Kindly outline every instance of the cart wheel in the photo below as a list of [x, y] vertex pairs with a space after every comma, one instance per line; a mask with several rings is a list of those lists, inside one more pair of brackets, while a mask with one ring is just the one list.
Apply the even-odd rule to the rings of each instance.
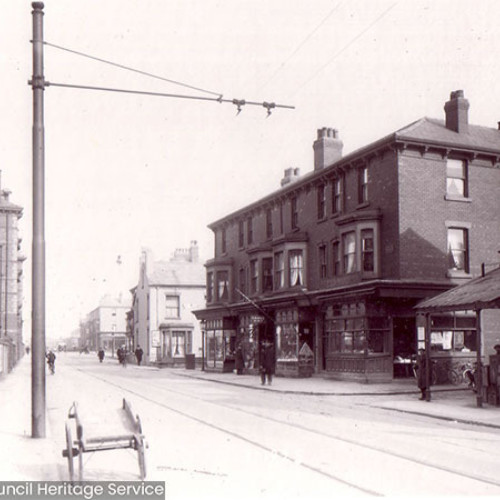
[[73, 445], [70, 425], [67, 421], [65, 425], [66, 437], [67, 454], [68, 462], [68, 466], [70, 482], [73, 483], [74, 481], [74, 475], [73, 452]]
[[146, 477], [146, 472], [145, 449], [145, 442], [144, 440], [141, 436], [137, 441], [136, 446], [137, 444], [138, 459], [140, 471], [140, 477], [143, 481]]

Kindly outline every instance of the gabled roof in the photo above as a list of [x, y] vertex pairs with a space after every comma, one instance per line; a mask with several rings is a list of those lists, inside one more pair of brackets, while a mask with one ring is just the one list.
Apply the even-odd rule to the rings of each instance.
[[148, 271], [148, 279], [149, 285], [168, 286], [196, 286], [205, 287], [206, 279], [206, 271], [204, 265], [199, 262], [193, 262], [178, 260], [170, 261], [156, 261], [152, 263], [151, 267]]
[[402, 140], [407, 139], [455, 147], [495, 152], [500, 152], [500, 130], [488, 127], [473, 125], [468, 125], [468, 133], [458, 133], [445, 127], [445, 120], [443, 120], [425, 117], [395, 132], [395, 138]]
[[429, 299], [420, 302], [415, 308], [421, 311], [432, 312], [458, 310], [493, 309], [500, 308], [500, 267], [484, 275]]

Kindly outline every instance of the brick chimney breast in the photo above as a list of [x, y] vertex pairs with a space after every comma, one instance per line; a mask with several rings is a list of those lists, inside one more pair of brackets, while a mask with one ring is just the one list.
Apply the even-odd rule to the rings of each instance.
[[450, 95], [450, 100], [446, 102], [444, 107], [446, 119], [446, 128], [454, 131], [458, 133], [468, 133], [468, 116], [469, 104], [468, 100], [464, 98], [464, 94], [463, 90], [452, 91]]
[[339, 138], [337, 130], [332, 128], [323, 128], [317, 130], [317, 139], [313, 142], [314, 156], [314, 170], [317, 171], [331, 165], [342, 158], [343, 143]]

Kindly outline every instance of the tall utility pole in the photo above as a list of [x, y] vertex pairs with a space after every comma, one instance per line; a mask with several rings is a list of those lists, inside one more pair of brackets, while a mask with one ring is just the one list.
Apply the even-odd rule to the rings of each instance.
[[45, 382], [45, 247], [44, 224], [44, 93], [45, 83], [43, 71], [43, 12], [44, 4], [40, 2], [33, 2], [33, 38], [32, 42], [33, 50], [33, 76], [30, 82], [33, 92], [33, 222], [32, 253], [32, 438], [46, 438], [46, 405]]

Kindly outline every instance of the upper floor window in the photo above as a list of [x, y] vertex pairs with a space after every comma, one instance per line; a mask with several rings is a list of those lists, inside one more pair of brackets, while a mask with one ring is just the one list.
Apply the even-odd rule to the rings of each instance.
[[253, 221], [251, 217], [250, 216], [247, 220], [247, 242], [249, 245], [253, 243]]
[[276, 253], [274, 258], [275, 260], [274, 272], [275, 276], [275, 289], [279, 289], [284, 287], [285, 283], [284, 266], [284, 256], [283, 252]]
[[271, 209], [267, 209], [266, 212], [266, 234], [267, 238], [272, 238], [273, 234], [272, 211]]
[[326, 245], [323, 244], [318, 247], [319, 266], [319, 270], [320, 278], [324, 279], [325, 278], [327, 277], [327, 254]]
[[253, 259], [250, 263], [250, 289], [251, 293], [256, 293], [258, 289], [258, 261]]
[[363, 229], [361, 232], [361, 248], [362, 270], [372, 272], [370, 271], [374, 271], [374, 234], [373, 229]]
[[449, 227], [447, 232], [448, 254], [449, 263], [448, 266], [449, 270], [455, 270], [469, 272], [469, 259], [468, 236], [468, 230], [463, 228]]
[[238, 228], [238, 236], [239, 246], [240, 248], [244, 247], [244, 223], [243, 221], [239, 221]]
[[227, 271], [217, 271], [217, 288], [218, 300], [227, 300], [229, 297], [229, 280]]
[[209, 272], [208, 274], [207, 272], [207, 288], [206, 292], [207, 296], [207, 302], [212, 302], [214, 297], [213, 293], [214, 291], [213, 273]]
[[221, 234], [221, 247], [222, 253], [226, 253], [227, 249], [226, 229], [224, 228], [223, 227]]
[[342, 236], [343, 256], [343, 270], [345, 274], [347, 274], [356, 271], [356, 238], [355, 233], [354, 231], [346, 233]]
[[297, 200], [296, 196], [291, 199], [291, 225], [292, 229], [297, 229], [298, 227], [298, 215]]
[[302, 250], [294, 250], [289, 252], [289, 278], [290, 286], [299, 286], [304, 284], [304, 271], [303, 264], [304, 266], [303, 258], [303, 254]]
[[333, 275], [338, 277], [341, 273], [341, 268], [340, 249], [340, 245], [339, 241], [336, 241], [332, 243], [332, 253], [333, 271]]
[[239, 271], [239, 287], [241, 292], [244, 293], [246, 292], [246, 269], [242, 267]]
[[332, 213], [337, 214], [343, 213], [344, 209], [344, 178], [345, 177], [341, 176], [333, 180], [332, 189]]
[[320, 219], [324, 219], [326, 215], [326, 188], [325, 184], [322, 184], [317, 187], [317, 218]]
[[279, 220], [280, 226], [279, 231], [280, 229], [280, 234], [283, 234], [284, 230], [284, 224], [283, 207], [283, 203], [280, 203], [279, 210]]
[[446, 194], [451, 196], [466, 197], [468, 196], [467, 175], [467, 165], [464, 160], [448, 159], [446, 169]]
[[368, 167], [364, 166], [358, 170], [358, 203], [368, 203]]
[[263, 258], [262, 261], [262, 292], [273, 291], [273, 258]]
[[165, 318], [180, 318], [180, 297], [177, 295], [165, 295]]

